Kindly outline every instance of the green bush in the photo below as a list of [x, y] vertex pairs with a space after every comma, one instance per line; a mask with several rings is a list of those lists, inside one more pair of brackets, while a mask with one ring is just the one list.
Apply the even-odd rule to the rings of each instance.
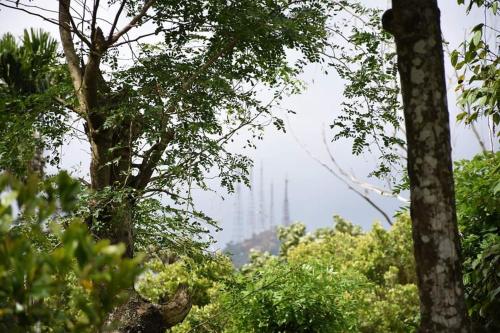
[[456, 163], [455, 173], [457, 212], [459, 228], [462, 238], [462, 248], [464, 281], [467, 303], [470, 315], [476, 330], [490, 332], [500, 332], [500, 193], [500, 152], [476, 155], [471, 161], [464, 160]]
[[303, 225], [299, 224], [279, 230], [282, 247], [280, 256], [274, 256], [264, 253], [254, 253], [250, 263], [214, 288], [210, 304], [203, 307], [197, 307], [189, 314], [184, 323], [172, 330], [177, 333], [196, 332], [219, 332], [232, 333], [257, 332], [414, 332], [419, 324], [419, 306], [412, 253], [411, 230], [409, 218], [403, 214], [389, 231], [376, 224], [370, 232], [365, 233], [348, 222], [336, 216], [335, 228], [326, 228], [307, 235]]
[[64, 216], [75, 204], [79, 186], [64, 172], [41, 183], [33, 176], [23, 183], [6, 174], [0, 175], [0, 332], [93, 332], [102, 330], [107, 326], [106, 319], [115, 306], [127, 298], [127, 289], [132, 287], [135, 278], [140, 272], [140, 256], [133, 259], [123, 259], [125, 248], [123, 244], [112, 245], [106, 240], [94, 242], [83, 223], [77, 219]]

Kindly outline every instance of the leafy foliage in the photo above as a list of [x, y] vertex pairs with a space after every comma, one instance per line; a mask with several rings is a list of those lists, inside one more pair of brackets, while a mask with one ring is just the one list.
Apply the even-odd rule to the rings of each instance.
[[[458, 100], [458, 104], [463, 107], [465, 111], [457, 115], [457, 119], [465, 121], [466, 124], [473, 122], [479, 117], [491, 117], [495, 126], [499, 126], [500, 120], [500, 62], [497, 48], [497, 43], [491, 43], [487, 41], [487, 37], [488, 33], [493, 33], [497, 42], [499, 37], [498, 32], [492, 27], [483, 22], [472, 28], [470, 38], [462, 43], [461, 48], [453, 51], [451, 54], [451, 62], [455, 69], [460, 72], [456, 89], [460, 94]], [[490, 1], [481, 1], [468, 1], [467, 12], [469, 12], [475, 5], [491, 13], [496, 17], [499, 12], [498, 6], [500, 2], [496, 0]], [[457, 2], [464, 4], [463, 0]], [[496, 132], [498, 136], [500, 132]]]
[[[206, 258], [201, 221], [214, 222], [194, 207], [190, 189], [195, 186], [208, 190], [206, 174], [213, 174], [231, 192], [234, 182], [247, 182], [248, 157], [228, 152], [227, 145], [241, 128], [249, 126], [254, 139], [261, 139], [263, 125], [270, 121], [282, 130], [282, 121], [271, 113], [283, 94], [299, 92], [301, 85], [296, 78], [306, 63], [327, 59], [347, 85], [344, 92], [343, 113], [331, 126], [338, 131], [334, 138], [348, 137], [354, 140], [353, 151], [356, 155], [375, 144], [383, 156], [376, 175], [386, 175], [397, 161], [396, 150], [405, 142], [385, 131], [387, 123], [396, 132], [401, 124], [394, 52], [387, 51], [390, 37], [379, 29], [379, 11], [365, 8], [356, 2], [302, 1], [158, 1], [148, 18], [163, 41], [157, 44], [138, 44], [138, 56], [130, 67], [119, 63], [119, 51], [111, 50], [103, 57], [110, 70], [100, 72], [96, 108], [89, 111], [98, 118], [99, 134], [111, 133], [105, 142], [106, 160], [98, 169], [116, 168], [116, 179], [97, 191], [78, 194], [78, 186], [65, 173], [41, 182], [29, 176], [22, 183], [7, 175], [0, 177], [0, 330], [16, 332], [35, 331], [100, 331], [113, 325], [106, 322], [107, 315], [128, 296], [126, 291], [134, 286], [152, 303], [164, 303], [180, 286], [187, 286], [194, 303], [194, 311], [174, 332], [414, 332], [418, 326], [418, 303], [409, 218], [401, 213], [392, 229], [386, 230], [376, 223], [369, 233], [336, 216], [335, 226], [307, 234], [304, 224], [278, 230], [282, 245], [279, 256], [254, 252], [251, 263], [235, 272], [226, 257], [218, 255]], [[0, 167], [24, 176], [36, 148], [59, 145], [67, 128], [67, 111], [79, 109], [73, 92], [68, 90], [66, 68], [56, 65], [56, 43], [45, 32], [26, 32], [20, 46], [10, 34], [0, 39]], [[465, 257], [465, 282], [470, 311], [476, 325], [492, 330], [498, 329], [498, 264], [500, 259], [498, 201], [498, 153], [457, 164], [457, 203]], [[455, 67], [474, 73], [461, 83], [462, 102], [471, 104], [473, 113], [461, 116], [470, 122], [480, 115], [490, 116], [498, 124], [498, 60], [482, 40], [485, 24], [476, 27], [463, 55], [456, 51], [451, 57]], [[94, 241], [81, 221], [93, 221], [90, 232], [96, 235], [106, 225], [107, 204], [116, 207], [133, 201], [132, 221], [136, 248], [150, 253], [142, 271], [139, 257], [124, 260], [125, 246], [104, 240]], [[363, 28], [354, 27], [345, 35], [346, 20], [330, 28], [331, 36], [349, 41], [349, 46], [331, 45], [327, 52], [327, 8], [335, 13], [344, 10], [364, 23]], [[498, 1], [473, 0], [468, 7], [485, 5], [497, 14]], [[144, 1], [127, 1], [125, 11], [132, 16]], [[298, 61], [292, 64], [286, 55], [289, 50], [297, 51]], [[171, 205], [151, 195], [168, 195]], [[88, 51], [81, 47], [79, 56], [86, 57]], [[260, 90], [270, 91], [269, 101]]]
[[[298, 332], [312, 326], [317, 332], [415, 332], [419, 325], [419, 302], [412, 246], [411, 223], [406, 213], [400, 213], [390, 231], [375, 224], [370, 232], [365, 232], [336, 215], [334, 228], [324, 228], [308, 235], [303, 224], [298, 223], [278, 231], [282, 245], [279, 257], [255, 251], [251, 262], [233, 276], [214, 286], [209, 305], [198, 306], [174, 332]], [[500, 206], [499, 153], [475, 156], [471, 161], [458, 161], [455, 170], [458, 221], [462, 239], [464, 279], [467, 303], [475, 330], [495, 333], [498, 329], [498, 295], [500, 288], [498, 277], [500, 219], [498, 210]]]
[[218, 254], [209, 257], [205, 256], [201, 256], [196, 259], [185, 256], [176, 256], [173, 252], [165, 251], [160, 251], [151, 255], [152, 257], [146, 262], [144, 271], [138, 278], [136, 282], [136, 289], [145, 297], [155, 303], [162, 303], [163, 300], [168, 300], [180, 286], [187, 286], [194, 304], [199, 306], [203, 306], [208, 304], [210, 300], [210, 296], [213, 292], [213, 288], [221, 282], [231, 277], [233, 268], [228, 257]]
[[492, 11], [493, 15], [498, 13], [499, 5], [499, 1], [497, 0], [457, 0], [458, 4], [466, 4], [466, 10], [468, 14], [471, 11], [475, 5], [479, 8], [485, 8]]
[[53, 151], [50, 161], [57, 164], [59, 156], [56, 149], [62, 142], [62, 136], [68, 129], [64, 123], [65, 119], [63, 108], [55, 99], [61, 92], [61, 85], [57, 83], [65, 82], [66, 72], [62, 67], [57, 66], [56, 59], [57, 43], [47, 32], [32, 30], [25, 30], [20, 45], [11, 34], [5, 34], [0, 40], [0, 165], [0, 169], [8, 170], [19, 175], [25, 175], [31, 161], [37, 151], [49, 148]]
[[50, 73], [56, 57], [57, 43], [47, 32], [32, 30], [24, 30], [24, 35], [19, 46], [14, 36], [8, 33], [3, 36], [0, 42], [0, 48], [2, 51], [0, 58], [0, 70], [3, 83], [12, 91], [22, 93], [33, 93], [45, 91], [49, 88], [51, 81]]
[[[140, 256], [134, 259], [123, 259], [124, 245], [110, 245], [108, 240], [94, 242], [85, 227], [78, 219], [57, 217], [74, 208], [79, 186], [63, 172], [54, 177], [46, 180], [40, 187], [37, 178], [31, 177], [23, 184], [7, 174], [0, 175], [0, 188], [2, 200], [0, 206], [0, 330], [11, 332], [65, 332], [69, 331], [86, 332], [100, 331], [105, 325], [107, 316], [127, 295], [126, 290], [131, 287], [135, 278], [140, 272]], [[20, 211], [14, 215], [14, 207]]]
[[183, 255], [198, 259], [202, 256], [200, 251], [205, 249], [214, 242], [213, 238], [206, 226], [206, 223], [214, 228], [211, 230], [220, 230], [216, 222], [208, 216], [197, 210], [189, 211], [169, 205], [166, 205], [155, 198], [146, 198], [139, 201], [134, 210], [134, 231], [136, 248], [141, 251], [152, 252], [151, 247], [158, 250], [162, 249], [174, 252], [178, 255]]
[[234, 331], [239, 332], [247, 331], [256, 332], [332, 332], [349, 331], [355, 328], [354, 311], [357, 302], [351, 301], [351, 294], [356, 288], [359, 283], [354, 276], [341, 276], [328, 266], [304, 263], [288, 264], [270, 257], [262, 266], [257, 266], [252, 270], [248, 266], [240, 282], [242, 287], [230, 290], [238, 297], [230, 298], [230, 302], [237, 304], [233, 313]]
[[[400, 214], [392, 228], [388, 231], [376, 224], [369, 233], [336, 216], [334, 228], [326, 228], [307, 234], [304, 225], [297, 224], [279, 230], [282, 248], [279, 256], [254, 252], [251, 263], [235, 272], [228, 258], [217, 254], [208, 261], [206, 256], [179, 256], [171, 251], [148, 248], [149, 259], [134, 286], [143, 296], [156, 303], [163, 303], [181, 286], [187, 286], [193, 298], [194, 308], [184, 323], [172, 329], [173, 332], [304, 332], [312, 330], [316, 332], [414, 332], [418, 326], [418, 296], [412, 250], [410, 221], [406, 214]], [[1, 182], [3, 190], [1, 212], [0, 278], [2, 295], [0, 325], [13, 332], [49, 328], [56, 331], [90, 331], [104, 327], [106, 316], [126, 295], [125, 290], [130, 287], [141, 270], [138, 265], [140, 259], [122, 259], [124, 245], [110, 245], [107, 241], [93, 242], [84, 227], [70, 215], [61, 215], [60, 210], [71, 211], [75, 206], [79, 187], [64, 173], [45, 181], [40, 189], [36, 179], [30, 178], [24, 184], [4, 174]], [[477, 155], [472, 161], [458, 161], [456, 168], [458, 217], [463, 239], [465, 283], [469, 308], [476, 327], [493, 332], [497, 329], [498, 259], [498, 200], [499, 186], [498, 154]], [[21, 210], [17, 218], [12, 214], [15, 201]]]
[[[346, 83], [343, 94], [344, 98], [341, 104], [341, 111], [330, 127], [335, 131], [334, 140], [344, 138], [353, 139], [352, 153], [358, 155], [367, 150], [374, 148], [380, 154], [379, 163], [373, 174], [378, 177], [388, 176], [391, 172], [396, 171], [399, 164], [398, 150], [406, 144], [399, 134], [402, 122], [401, 109], [399, 98], [399, 87], [397, 75], [396, 56], [392, 41], [392, 36], [383, 30], [380, 24], [381, 11], [377, 9], [367, 8], [357, 2], [350, 2], [344, 1], [342, 6], [343, 14], [349, 16], [341, 20], [341, 14], [330, 30], [332, 40], [327, 55], [330, 65]], [[360, 22], [359, 26], [348, 24], [352, 19]]]
[[[219, 179], [222, 186], [232, 192], [235, 181], [248, 182], [248, 167], [252, 161], [241, 153], [233, 153], [225, 148], [241, 128], [248, 128], [252, 137], [248, 146], [253, 147], [253, 140], [261, 138], [264, 123], [274, 123], [281, 128], [283, 122], [271, 113], [284, 94], [297, 92], [300, 86], [295, 78], [306, 62], [319, 60], [319, 53], [325, 45], [326, 2], [315, 0], [297, 2], [253, 1], [232, 2], [218, 1], [157, 1], [153, 7], [152, 21], [161, 42], [154, 44], [138, 44], [136, 60], [132, 66], [120, 66], [116, 54], [110, 52], [105, 60], [112, 65], [112, 71], [103, 74], [106, 80], [99, 103], [105, 130], [110, 131], [131, 131], [129, 137], [120, 137], [113, 142], [111, 163], [116, 165], [127, 164], [129, 168], [123, 171], [129, 174], [128, 185], [141, 189], [145, 185], [148, 191], [161, 193], [184, 205], [193, 206], [189, 187], [209, 188], [204, 178], [209, 174]], [[151, 165], [155, 174], [148, 183], [142, 183], [145, 166], [150, 148], [157, 149], [158, 161]], [[131, 144], [132, 154], [131, 161], [123, 161], [119, 150]], [[287, 60], [287, 50], [298, 51], [300, 61], [293, 63]], [[142, 6], [142, 1], [132, 1], [128, 4], [131, 11]], [[169, 189], [167, 194], [158, 189]]]
[[377, 225], [368, 234], [337, 216], [335, 228], [321, 229], [311, 234], [306, 234], [304, 226], [297, 224], [279, 231], [283, 246], [279, 256], [255, 252], [250, 264], [246, 265], [232, 277], [216, 285], [209, 305], [195, 308], [181, 325], [173, 329], [173, 332], [305, 332], [309, 331], [320, 332], [414, 332], [418, 325], [418, 299], [411, 246], [411, 231], [408, 218], [402, 216], [389, 232]]
[[457, 162], [455, 170], [457, 210], [459, 226], [460, 231], [463, 235], [462, 243], [464, 279], [467, 300], [471, 317], [477, 327], [488, 332], [494, 332], [500, 330], [500, 322], [497, 315], [500, 310], [500, 300], [498, 296], [500, 292], [500, 204], [500, 152], [477, 155], [470, 161], [463, 161]]

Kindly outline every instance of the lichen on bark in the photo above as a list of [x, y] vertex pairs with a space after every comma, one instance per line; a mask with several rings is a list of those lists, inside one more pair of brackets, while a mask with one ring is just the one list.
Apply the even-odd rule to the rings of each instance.
[[449, 126], [449, 117], [447, 105], [439, 11], [436, 0], [393, 0], [393, 8], [384, 14], [382, 21], [384, 28], [395, 36], [398, 59], [398, 69], [400, 73], [408, 150], [408, 172], [410, 181], [411, 207], [414, 246], [421, 306], [421, 321], [420, 332], [469, 332], [464, 296], [459, 255], [460, 251], [455, 209]]

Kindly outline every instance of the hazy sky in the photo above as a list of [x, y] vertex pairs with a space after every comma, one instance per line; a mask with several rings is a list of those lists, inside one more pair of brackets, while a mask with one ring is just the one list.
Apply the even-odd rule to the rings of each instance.
[[[303, 94], [287, 98], [282, 106], [297, 113], [289, 116], [289, 129], [286, 134], [277, 131], [270, 125], [266, 130], [264, 140], [259, 142], [257, 150], [248, 150], [246, 153], [253, 157], [256, 166], [255, 179], [256, 184], [260, 183], [259, 168], [263, 166], [267, 216], [269, 213], [269, 188], [272, 181], [274, 188], [274, 214], [276, 222], [281, 222], [283, 211], [283, 197], [285, 176], [289, 179], [290, 214], [292, 219], [304, 222], [310, 229], [331, 224], [333, 214], [338, 214], [367, 228], [376, 220], [382, 220], [381, 215], [313, 160], [307, 154], [299, 145], [292, 134], [315, 155], [327, 163], [328, 159], [322, 140], [322, 132], [324, 128], [328, 140], [333, 136], [328, 126], [339, 113], [343, 87], [339, 78], [331, 70], [329, 75], [325, 75], [320, 65], [309, 65], [301, 77], [307, 84], [307, 89]], [[442, 16], [441, 20], [444, 39], [450, 43], [450, 50], [458, 46], [466, 34], [467, 29], [482, 21], [483, 13], [477, 12], [465, 17], [464, 7], [457, 5], [455, 0], [440, 0], [439, 4]], [[220, 221], [224, 230], [216, 236], [224, 243], [235, 234], [234, 223], [236, 212], [235, 197], [220, 193], [196, 193], [198, 208]], [[376, 179], [366, 177], [374, 169], [376, 157], [369, 154], [352, 157], [350, 143], [346, 141], [337, 141], [329, 145], [336, 158], [344, 168], [360, 178], [377, 184]], [[479, 151], [479, 147], [470, 130], [454, 121], [457, 111], [452, 82], [449, 86], [449, 103], [451, 118], [453, 153], [455, 159], [469, 158]], [[33, 27], [42, 27], [58, 37], [57, 27], [32, 16], [0, 7], [0, 34], [10, 32], [19, 36], [24, 28]], [[75, 141], [64, 148], [64, 163], [62, 167], [78, 170], [86, 175], [88, 166], [88, 150], [86, 146]], [[391, 216], [401, 204], [397, 200], [371, 195], [372, 200], [376, 201]], [[242, 202], [242, 211], [245, 218], [248, 216], [249, 200], [248, 190], [243, 189]], [[373, 6], [384, 9], [388, 7], [388, 1], [367, 1]], [[50, 7], [57, 5], [56, 0], [32, 1]], [[259, 188], [254, 192], [255, 210], [259, 205]], [[484, 123], [478, 126], [479, 131], [486, 137], [487, 127]], [[453, 77], [447, 58], [447, 77]], [[241, 145], [237, 142], [234, 146], [235, 151], [240, 149]], [[492, 26], [498, 27], [498, 22], [490, 22]], [[246, 226], [245, 235], [251, 229]], [[220, 200], [221, 195], [225, 196], [226, 200]]]

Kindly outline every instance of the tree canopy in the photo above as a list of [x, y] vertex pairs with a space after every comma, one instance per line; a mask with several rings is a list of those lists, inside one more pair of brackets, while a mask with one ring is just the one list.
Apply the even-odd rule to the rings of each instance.
[[[0, 185], [0, 329], [16, 332], [100, 332], [112, 330], [122, 332], [361, 332], [468, 331], [469, 318], [475, 331], [495, 332], [498, 328], [499, 205], [498, 152], [485, 152], [471, 160], [457, 162], [453, 176], [439, 10], [435, 0], [399, 0], [384, 14], [357, 1], [298, 0], [198, 0], [58, 1], [56, 10], [44, 8], [39, 2], [7, 0], [0, 6], [40, 17], [60, 30], [57, 39], [42, 30], [29, 29], [18, 39], [10, 33], [0, 37]], [[285, 132], [284, 122], [275, 111], [285, 96], [302, 92], [301, 72], [310, 63], [319, 63], [324, 70], [333, 69], [345, 84], [340, 116], [332, 120], [330, 138], [352, 140], [352, 153], [357, 155], [376, 147], [379, 160], [371, 175], [387, 178], [390, 188], [399, 181], [391, 195], [408, 188], [411, 192], [410, 216], [405, 207], [392, 219], [386, 216], [392, 228], [386, 229], [375, 223], [369, 232], [335, 215], [334, 226], [307, 233], [304, 223], [276, 230], [281, 245], [278, 255], [254, 251], [250, 263], [236, 270], [226, 255], [210, 252], [210, 229], [219, 229], [218, 222], [197, 209], [192, 194], [195, 189], [210, 190], [211, 178], [230, 193], [241, 183], [250, 185], [249, 172], [253, 162], [244, 152], [230, 149], [231, 143], [243, 130], [249, 138], [244, 146], [254, 148], [269, 124]], [[464, 109], [457, 118], [473, 125], [481, 116], [491, 120], [493, 135], [498, 124], [498, 57], [484, 36], [495, 29], [484, 22], [473, 27], [471, 38], [449, 56], [457, 74], [458, 104]], [[57, 167], [65, 138], [79, 138], [90, 152], [88, 177], [74, 179], [66, 172], [44, 173], [46, 161]], [[476, 6], [498, 15], [498, 1], [469, 0], [466, 11]], [[331, 161], [349, 183], [361, 183], [341, 169], [330, 152]], [[353, 16], [361, 26], [348, 22]]]

